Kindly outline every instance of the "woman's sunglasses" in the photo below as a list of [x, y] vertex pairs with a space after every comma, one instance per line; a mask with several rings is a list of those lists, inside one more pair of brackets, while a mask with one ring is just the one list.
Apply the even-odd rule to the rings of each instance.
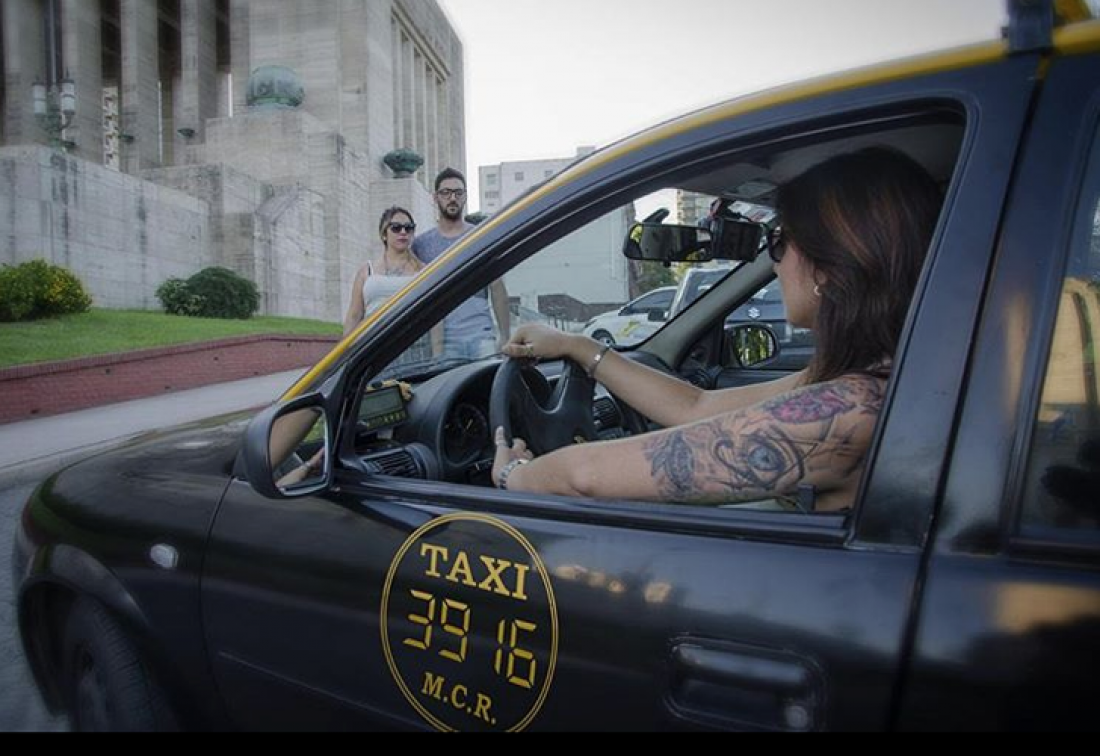
[[768, 253], [773, 262], [777, 265], [781, 263], [787, 250], [787, 240], [782, 227], [778, 227], [768, 232], [767, 237]]
[[414, 234], [417, 228], [416, 224], [411, 224], [391, 223], [388, 228], [391, 233], [396, 234], [404, 233], [409, 234]]

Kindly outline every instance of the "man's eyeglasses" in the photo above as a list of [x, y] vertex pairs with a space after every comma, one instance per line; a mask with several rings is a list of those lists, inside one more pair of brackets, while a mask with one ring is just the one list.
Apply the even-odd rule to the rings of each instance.
[[467, 195], [466, 190], [458, 189], [442, 189], [437, 192], [437, 196], [444, 200], [455, 199], [464, 199]]
[[393, 223], [389, 225], [389, 231], [394, 234], [399, 234], [403, 233], [410, 234], [414, 234], [417, 228], [416, 224], [409, 224]]
[[777, 227], [769, 232], [767, 236], [768, 253], [773, 262], [778, 265], [782, 262], [786, 253], [788, 241], [782, 227]]

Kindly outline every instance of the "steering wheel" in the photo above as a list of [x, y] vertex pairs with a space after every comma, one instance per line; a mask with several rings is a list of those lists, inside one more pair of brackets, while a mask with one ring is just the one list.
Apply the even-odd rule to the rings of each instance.
[[508, 358], [501, 366], [494, 381], [490, 403], [490, 416], [492, 428], [504, 428], [506, 440], [510, 446], [517, 436], [525, 440], [530, 450], [538, 457], [569, 446], [598, 440], [594, 415], [596, 383], [575, 363], [569, 362], [555, 389], [551, 392], [545, 377], [532, 365]]

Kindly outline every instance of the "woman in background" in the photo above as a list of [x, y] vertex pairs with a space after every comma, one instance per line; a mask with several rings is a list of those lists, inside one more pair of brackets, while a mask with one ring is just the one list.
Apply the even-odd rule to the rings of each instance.
[[413, 253], [412, 248], [417, 226], [411, 213], [401, 207], [392, 207], [383, 213], [378, 231], [385, 248], [381, 259], [376, 263], [369, 262], [359, 271], [353, 286], [351, 304], [344, 323], [344, 337], [348, 336], [356, 330], [366, 318], [375, 312], [391, 298], [410, 284], [425, 266]]

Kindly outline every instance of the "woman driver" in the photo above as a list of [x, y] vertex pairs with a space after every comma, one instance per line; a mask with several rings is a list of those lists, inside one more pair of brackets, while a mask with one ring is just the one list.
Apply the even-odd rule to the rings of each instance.
[[890, 149], [873, 148], [825, 161], [781, 189], [778, 210], [782, 229], [772, 234], [770, 248], [792, 326], [815, 330], [819, 353], [806, 371], [765, 385], [709, 392], [632, 362], [586, 337], [568, 335], [538, 325], [519, 329], [504, 352], [517, 359], [569, 359], [584, 367], [622, 401], [669, 430], [621, 441], [570, 447], [536, 460], [520, 438], [509, 448], [499, 430], [494, 482], [509, 490], [598, 499], [717, 504], [795, 496], [804, 484], [817, 489], [817, 511], [840, 511], [853, 506], [877, 420], [882, 410], [891, 365], [942, 206], [942, 196], [932, 177], [912, 159]]

